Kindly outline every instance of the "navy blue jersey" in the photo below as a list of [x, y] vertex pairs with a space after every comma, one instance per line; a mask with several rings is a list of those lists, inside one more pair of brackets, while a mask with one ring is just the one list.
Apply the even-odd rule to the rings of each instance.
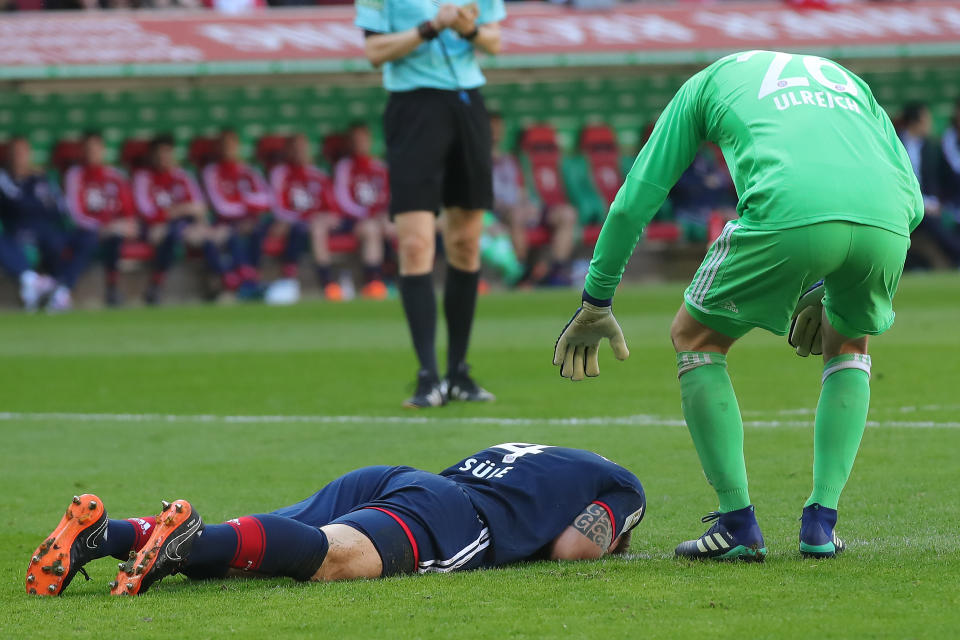
[[34, 174], [17, 181], [7, 172], [0, 170], [0, 221], [7, 233], [31, 228], [36, 223], [50, 223], [59, 224], [63, 222], [61, 193], [43, 174]]
[[644, 515], [645, 499], [641, 483], [633, 473], [598, 454], [583, 450], [522, 443], [505, 443], [488, 448], [465, 459], [439, 474], [461, 485], [489, 527], [491, 539], [487, 560], [490, 565], [501, 565], [531, 558], [563, 532], [588, 505], [595, 502], [607, 511], [613, 523], [614, 538], [634, 527]]

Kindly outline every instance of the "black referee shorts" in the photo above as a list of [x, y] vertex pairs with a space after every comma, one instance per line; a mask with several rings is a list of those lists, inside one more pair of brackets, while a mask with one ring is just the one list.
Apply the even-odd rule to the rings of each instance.
[[[384, 128], [387, 150], [391, 201], [390, 210], [391, 217], [399, 213], [415, 211], [438, 211], [444, 206], [472, 209], [491, 209], [493, 204], [492, 181], [492, 146], [488, 114], [480, 92], [476, 89], [461, 91], [430, 89], [391, 93], [384, 116]], [[469, 100], [463, 100], [462, 92]]]

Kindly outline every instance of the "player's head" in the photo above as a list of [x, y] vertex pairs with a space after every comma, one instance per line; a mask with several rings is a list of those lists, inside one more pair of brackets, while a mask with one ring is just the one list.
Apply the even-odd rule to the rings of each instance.
[[620, 535], [614, 542], [609, 552], [610, 555], [624, 555], [629, 552], [632, 533], [632, 529]]
[[105, 148], [102, 135], [97, 131], [89, 131], [84, 134], [82, 141], [84, 163], [89, 166], [99, 166], [103, 164], [105, 156]]
[[150, 145], [150, 162], [155, 168], [163, 170], [169, 169], [175, 166], [175, 145], [173, 136], [169, 134], [160, 134], [151, 140]]
[[494, 148], [498, 148], [504, 139], [505, 127], [505, 123], [502, 115], [498, 112], [491, 112], [489, 116], [490, 120], [491, 134], [492, 143]]
[[32, 165], [32, 150], [29, 142], [27, 138], [23, 136], [15, 136], [8, 141], [6, 157], [0, 158], [0, 164], [8, 166], [14, 175], [22, 175], [29, 172]]
[[369, 127], [365, 122], [359, 121], [355, 121], [349, 125], [348, 132], [351, 151], [354, 155], [361, 156], [369, 156], [372, 148], [372, 139]]
[[921, 137], [925, 137], [929, 136], [932, 130], [932, 118], [929, 109], [925, 103], [921, 102], [910, 102], [904, 106], [901, 118], [902, 126], [910, 133], [915, 136]]
[[239, 137], [236, 131], [232, 129], [226, 128], [221, 130], [219, 138], [221, 159], [229, 161], [235, 161], [239, 159], [240, 151], [240, 146]]
[[309, 140], [305, 134], [297, 133], [289, 138], [287, 144], [287, 152], [290, 162], [300, 165], [305, 165], [310, 163], [311, 157], [311, 149]]

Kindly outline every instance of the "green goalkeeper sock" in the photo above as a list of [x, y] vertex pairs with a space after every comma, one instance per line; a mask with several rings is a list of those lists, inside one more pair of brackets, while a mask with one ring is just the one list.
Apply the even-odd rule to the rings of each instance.
[[724, 513], [744, 508], [750, 504], [746, 471], [743, 453], [743, 424], [736, 396], [726, 369], [726, 358], [722, 354], [702, 352], [681, 352], [677, 355], [683, 414], [708, 481], [716, 491], [719, 501], [719, 511]]
[[825, 364], [822, 388], [815, 418], [813, 490], [805, 506], [817, 503], [836, 510], [840, 495], [847, 481], [855, 460], [863, 434], [869, 405], [870, 393], [869, 381], [871, 361], [869, 355], [849, 354], [835, 357]]

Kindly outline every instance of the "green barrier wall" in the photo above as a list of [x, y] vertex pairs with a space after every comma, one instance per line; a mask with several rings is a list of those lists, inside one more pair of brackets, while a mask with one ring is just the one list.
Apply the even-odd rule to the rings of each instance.
[[[213, 133], [226, 125], [237, 129], [248, 146], [264, 133], [284, 133], [300, 130], [317, 139], [357, 119], [368, 121], [377, 132], [386, 93], [377, 86], [326, 86], [311, 79], [314, 84], [266, 86], [225, 86], [134, 89], [53, 93], [0, 91], [0, 140], [16, 133], [30, 136], [42, 163], [55, 140], [78, 137], [85, 129], [101, 130], [114, 153], [128, 137], [147, 137], [159, 131], [171, 131], [182, 145], [195, 136]], [[618, 76], [607, 73], [575, 79], [490, 84], [484, 91], [489, 108], [503, 113], [513, 133], [529, 122], [548, 121], [558, 129], [561, 146], [570, 151], [575, 146], [577, 133], [586, 122], [606, 122], [615, 128], [626, 153], [634, 151], [644, 126], [653, 120], [687, 76], [686, 72], [655, 73], [624, 68]], [[894, 111], [907, 100], [923, 100], [931, 104], [940, 127], [944, 125], [960, 92], [960, 65], [891, 72], [866, 72], [862, 74], [873, 87], [880, 102]]]

